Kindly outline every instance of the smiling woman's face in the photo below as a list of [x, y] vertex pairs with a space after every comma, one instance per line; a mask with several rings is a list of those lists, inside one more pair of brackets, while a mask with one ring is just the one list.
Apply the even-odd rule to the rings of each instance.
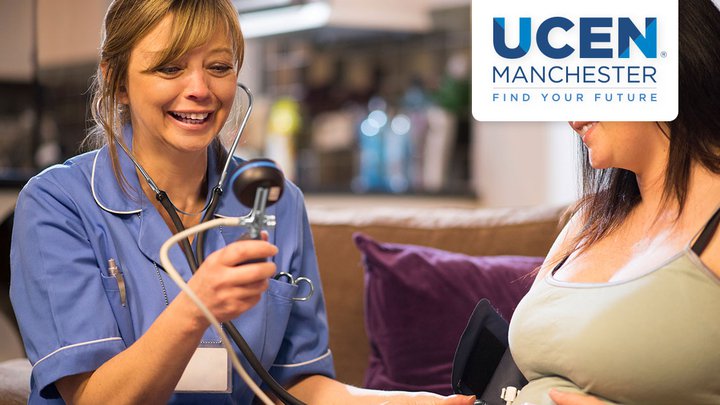
[[126, 91], [121, 94], [121, 102], [128, 105], [134, 134], [134, 144], [143, 146], [143, 153], [160, 150], [169, 147], [181, 152], [193, 152], [204, 151], [223, 126], [230, 112], [236, 91], [237, 72], [232, 44], [228, 35], [224, 30], [219, 30], [204, 44], [189, 51], [178, 59], [165, 65], [153, 68], [158, 55], [170, 45], [172, 22], [172, 15], [168, 15], [138, 43], [131, 52], [128, 69]]
[[626, 169], [639, 174], [651, 164], [657, 164], [659, 159], [665, 159], [669, 141], [655, 122], [584, 122], [572, 121], [570, 124], [588, 149], [590, 163], [593, 168], [603, 169], [612, 167]]

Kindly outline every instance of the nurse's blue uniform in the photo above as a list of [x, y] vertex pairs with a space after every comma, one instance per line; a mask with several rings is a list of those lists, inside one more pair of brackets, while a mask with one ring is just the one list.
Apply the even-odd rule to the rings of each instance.
[[[163, 270], [159, 257], [160, 246], [171, 236], [171, 231], [142, 191], [134, 165], [124, 151], [118, 149], [121, 171], [129, 185], [125, 194], [114, 175], [108, 150], [107, 146], [48, 169], [30, 180], [20, 193], [15, 213], [11, 257], [11, 298], [28, 356], [32, 365], [30, 404], [63, 403], [54, 384], [59, 378], [94, 370], [129, 346], [144, 333], [180, 291]], [[314, 282], [315, 293], [309, 301], [292, 301], [294, 297], [307, 294], [288, 282], [271, 279], [269, 287], [257, 305], [233, 321], [260, 361], [281, 384], [286, 385], [305, 375], [319, 374], [334, 377], [332, 356], [329, 350], [326, 314], [312, 238], [301, 192], [294, 184], [286, 182], [284, 194], [268, 211], [277, 217], [277, 227], [269, 232], [269, 241], [279, 247], [279, 253], [273, 258], [278, 270], [309, 278]], [[251, 403], [253, 394], [234, 371], [232, 394], [175, 393], [169, 403]], [[246, 231], [242, 227], [222, 228], [209, 231], [206, 236], [206, 255], [236, 240]], [[215, 216], [239, 217], [250, 211], [236, 200], [226, 184]], [[125, 279], [127, 303], [122, 306], [117, 280], [108, 274], [108, 259], [114, 259]], [[171, 260], [186, 281], [192, 275], [179, 245], [170, 250]], [[208, 148], [208, 188], [217, 184], [221, 165], [212, 149]], [[218, 345], [218, 335], [209, 328], [202, 341]], [[125, 130], [126, 144], [131, 145], [131, 130]], [[229, 173], [240, 163], [236, 158], [231, 165]], [[259, 378], [246, 366], [259, 385]]]

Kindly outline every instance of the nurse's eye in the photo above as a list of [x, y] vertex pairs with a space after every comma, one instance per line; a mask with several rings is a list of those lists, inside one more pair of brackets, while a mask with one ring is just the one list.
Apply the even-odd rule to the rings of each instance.
[[155, 69], [154, 70], [154, 71], [161, 74], [161, 75], [168, 76], [174, 76], [178, 74], [179, 74], [182, 69], [180, 67], [176, 66], [161, 66]]
[[224, 64], [214, 64], [209, 67], [210, 71], [217, 75], [225, 75], [234, 70], [234, 68], [232, 65]]

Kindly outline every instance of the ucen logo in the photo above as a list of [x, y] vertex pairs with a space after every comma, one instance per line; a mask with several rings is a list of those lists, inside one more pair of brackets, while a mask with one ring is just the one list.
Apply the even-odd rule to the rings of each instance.
[[[645, 18], [645, 32], [644, 36], [630, 18], [620, 16], [617, 20], [617, 30], [612, 31], [616, 36], [616, 47], [619, 58], [629, 58], [630, 41], [633, 41], [646, 58], [657, 58], [657, 18], [653, 17]], [[580, 17], [578, 31], [579, 37], [579, 58], [614, 58], [611, 32], [595, 32], [594, 28], [615, 28], [611, 17]], [[532, 20], [528, 17], [519, 18], [519, 43], [517, 47], [511, 48], [506, 45], [505, 24], [505, 17], [493, 17], [493, 45], [497, 54], [506, 59], [516, 59], [525, 56], [530, 49], [532, 42]], [[551, 30], [560, 29], [568, 32], [577, 25], [566, 17], [552, 17], [543, 21], [538, 27], [535, 35], [537, 47], [542, 54], [553, 59], [563, 59], [574, 53], [576, 49], [568, 44], [555, 48], [549, 41]], [[606, 43], [606, 47], [601, 46]]]

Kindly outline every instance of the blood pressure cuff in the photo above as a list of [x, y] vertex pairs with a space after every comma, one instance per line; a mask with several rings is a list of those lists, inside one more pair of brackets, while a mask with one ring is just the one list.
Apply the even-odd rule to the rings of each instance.
[[452, 386], [455, 393], [467, 395], [475, 395], [478, 399], [489, 405], [505, 405], [506, 401], [501, 399], [501, 390], [509, 385], [521, 389], [527, 382], [512, 358], [508, 346], [508, 323], [496, 311], [487, 299], [482, 299], [477, 304], [469, 320], [458, 345], [454, 358], [452, 372]]

